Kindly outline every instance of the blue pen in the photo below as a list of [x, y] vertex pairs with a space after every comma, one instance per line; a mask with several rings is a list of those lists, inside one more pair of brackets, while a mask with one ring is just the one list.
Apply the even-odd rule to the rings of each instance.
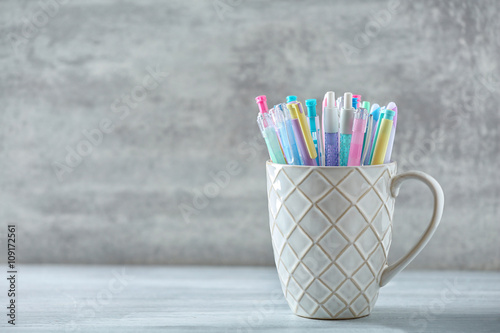
[[291, 95], [286, 97], [286, 102], [288, 103], [292, 102], [297, 101], [297, 96]]
[[309, 99], [305, 101], [307, 109], [308, 114], [309, 126], [311, 134], [317, 154], [316, 162], [318, 166], [323, 165], [322, 152], [321, 127], [320, 129], [319, 117], [316, 111], [316, 99]]
[[280, 140], [283, 151], [288, 164], [293, 165], [300, 165], [301, 162], [294, 135], [290, 115], [286, 105], [283, 103], [277, 105], [272, 109], [269, 112], [271, 115], [276, 128], [279, 135]]

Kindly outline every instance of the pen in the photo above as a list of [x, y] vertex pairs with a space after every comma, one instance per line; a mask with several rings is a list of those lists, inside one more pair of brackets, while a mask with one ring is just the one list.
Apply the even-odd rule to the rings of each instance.
[[361, 95], [354, 95], [352, 96], [353, 100], [352, 104], [354, 109], [359, 109], [357, 108], [361, 106]]
[[[363, 101], [362, 105], [363, 105], [362, 107], [368, 111], [368, 116], [369, 118], [370, 110], [370, 102], [366, 101]], [[364, 137], [363, 141], [362, 154], [363, 157], [366, 149], [365, 150], [365, 145], [367, 136], [366, 136], [368, 132], [368, 128], [366, 128]], [[361, 162], [360, 160], [360, 165], [363, 165], [364, 163], [364, 159], [362, 156]], [[367, 121], [367, 127], [368, 125], [368, 119]]]
[[272, 119], [268, 111], [267, 107], [266, 96], [262, 95], [255, 98], [258, 105], [260, 111], [257, 117], [257, 122], [266, 143], [271, 160], [275, 163], [282, 164], [287, 164], [283, 154], [276, 131], [274, 127]]
[[322, 149], [321, 130], [319, 121], [319, 117], [316, 111], [316, 99], [309, 99], [305, 101], [307, 112], [307, 116], [309, 121], [309, 125], [310, 131], [315, 148], [317, 154], [316, 161], [318, 166], [322, 165], [322, 155], [321, 153]]
[[343, 97], [341, 96], [337, 98], [336, 102], [336, 106], [339, 111], [339, 118], [340, 116], [340, 111], [343, 105]]
[[355, 111], [354, 116], [352, 131], [352, 137], [349, 154], [348, 166], [359, 166], [360, 162], [363, 144], [364, 134], [366, 129], [366, 125], [368, 113], [366, 109], [360, 107], [360, 108]]
[[372, 110], [370, 108], [370, 102], [367, 101], [363, 101], [362, 106], [364, 108], [368, 111]]
[[291, 95], [286, 97], [286, 102], [288, 103], [292, 102], [297, 101], [297, 96]]
[[282, 103], [277, 105], [269, 111], [273, 119], [275, 126], [278, 131], [287, 163], [293, 165], [300, 165], [301, 163], [299, 154], [294, 134], [290, 116], [289, 112], [284, 103]]
[[339, 166], [347, 166], [352, 134], [352, 130], [354, 111], [352, 107], [353, 98], [351, 92], [344, 93], [344, 105], [341, 111], [340, 116], [340, 147]]
[[302, 159], [303, 165], [316, 165], [316, 160], [317, 155], [314, 146], [309, 128], [307, 124], [307, 121], [301, 106], [300, 102], [294, 102], [287, 103], [287, 108], [289, 109], [292, 121], [293, 131], [294, 131], [298, 149]]
[[396, 130], [397, 124], [397, 116], [398, 112], [396, 104], [394, 102], [390, 102], [387, 106], [387, 109], [392, 110], [395, 112], [394, 118], [393, 119], [393, 123], [388, 145], [387, 148], [386, 157], [385, 155], [384, 163], [389, 163], [391, 159], [391, 157]]
[[327, 97], [328, 91], [326, 94], [325, 92], [324, 98], [322, 104], [322, 114], [324, 114], [324, 110], [327, 105]]
[[372, 135], [373, 121], [373, 114], [370, 114], [367, 121], [367, 125], [364, 138], [362, 153], [361, 162], [360, 160], [361, 165], [365, 165], [366, 156], [368, 155], [368, 149], [370, 146], [370, 142], [369, 142]]
[[325, 162], [325, 166], [339, 166], [339, 142], [338, 133], [339, 121], [338, 116], [339, 112], [335, 105], [335, 92], [330, 91], [325, 94], [326, 101], [326, 105], [324, 109], [323, 116], [324, 149]]
[[376, 130], [378, 125], [378, 121], [380, 117], [380, 109], [379, 105], [375, 103], [371, 106], [371, 110], [370, 114], [373, 116], [372, 127], [371, 132], [370, 130], [370, 135], [365, 143], [365, 145], [364, 149], [366, 152], [366, 154], [362, 154], [366, 156], [363, 165], [370, 165], [372, 146], [373, 148], [373, 142], [375, 135]]
[[386, 110], [383, 118], [380, 125], [379, 132], [375, 147], [372, 161], [372, 165], [383, 164], [387, 149], [387, 147], [391, 133], [393, 124], [393, 117], [395, 116], [395, 112], [392, 110]]
[[377, 123], [376, 132], [375, 132], [372, 144], [372, 147], [370, 155], [370, 159], [369, 164], [372, 165], [373, 158], [375, 147], [377, 142], [380, 129], [383, 118], [384, 120], [384, 115], [386, 111], [386, 107], [382, 107], [380, 110], [379, 120]]

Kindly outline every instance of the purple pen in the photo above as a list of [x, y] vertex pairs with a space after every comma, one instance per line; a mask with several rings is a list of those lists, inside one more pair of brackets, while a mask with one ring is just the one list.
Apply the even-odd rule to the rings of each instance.
[[396, 131], [398, 110], [396, 105], [394, 102], [390, 102], [387, 106], [387, 109], [395, 111], [395, 115], [394, 115], [392, 128], [389, 140], [385, 157], [384, 162], [385, 163], [390, 163], [391, 157], [394, 141]]
[[335, 95], [333, 91], [328, 91], [325, 96], [326, 105], [324, 109], [323, 116], [323, 131], [324, 135], [325, 159], [325, 166], [339, 166], [339, 132], [338, 134], [339, 126], [339, 112], [335, 105]]
[[309, 154], [307, 146], [300, 123], [298, 117], [299, 117], [298, 102], [291, 102], [286, 104], [288, 109], [289, 109], [291, 117], [293, 130], [295, 137], [299, 153], [302, 159], [303, 165], [309, 165], [313, 166], [317, 165], [316, 160], [311, 158]]

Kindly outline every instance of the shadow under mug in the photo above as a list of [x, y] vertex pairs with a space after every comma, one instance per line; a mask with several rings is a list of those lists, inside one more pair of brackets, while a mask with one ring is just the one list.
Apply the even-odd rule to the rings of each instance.
[[[380, 165], [348, 167], [329, 167], [284, 165], [266, 162], [269, 218], [275, 262], [283, 291], [291, 310], [297, 315], [309, 318], [324, 319], [340, 319], [357, 318], [369, 315], [378, 297], [379, 289], [410, 263], [425, 246], [434, 233], [441, 219], [444, 203], [444, 194], [437, 180], [422, 172], [410, 171], [397, 175], [397, 166], [395, 162]], [[388, 266], [387, 259], [392, 237], [392, 223], [395, 200], [402, 182], [408, 179], [419, 180], [428, 186], [434, 196], [434, 206], [431, 221], [416, 245], [405, 256]]]

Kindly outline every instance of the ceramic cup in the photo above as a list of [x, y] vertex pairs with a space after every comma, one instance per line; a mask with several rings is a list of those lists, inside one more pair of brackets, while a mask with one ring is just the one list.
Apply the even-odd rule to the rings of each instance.
[[[324, 319], [343, 319], [363, 317], [370, 314], [378, 297], [379, 289], [412, 261], [423, 248], [435, 232], [442, 216], [444, 201], [443, 191], [436, 180], [423, 172], [411, 171], [397, 175], [397, 163], [369, 166], [347, 167], [328, 167], [283, 165], [267, 162], [267, 184], [270, 228], [276, 266], [285, 297], [292, 311], [297, 315], [309, 318]], [[395, 263], [388, 265], [387, 259], [392, 237], [392, 223], [395, 200], [402, 182], [407, 179], [415, 179], [421, 181], [429, 187], [434, 197], [433, 215], [427, 228], [415, 246], [405, 255]]]

